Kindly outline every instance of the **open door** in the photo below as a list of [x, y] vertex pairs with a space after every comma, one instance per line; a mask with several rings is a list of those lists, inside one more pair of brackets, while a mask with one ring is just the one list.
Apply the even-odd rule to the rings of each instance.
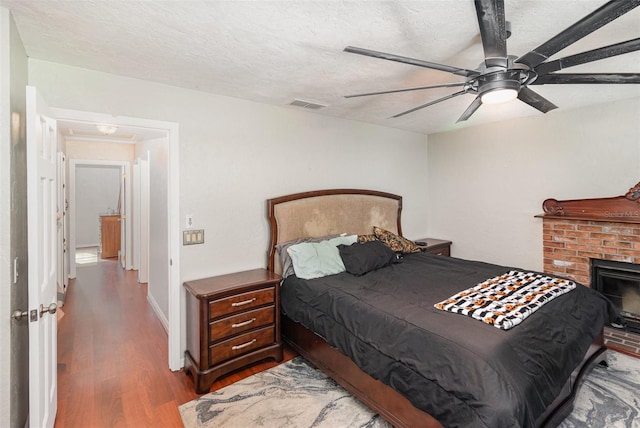
[[141, 204], [140, 191], [140, 170], [139, 159], [137, 159], [133, 165], [131, 178], [132, 176], [132, 209], [131, 228], [132, 232], [131, 236], [132, 244], [132, 249], [131, 270], [139, 270], [140, 262], [140, 218], [141, 220], [140, 211]]
[[139, 184], [140, 204], [140, 222], [139, 232], [140, 251], [139, 260], [138, 283], [148, 283], [149, 279], [149, 183], [149, 163], [148, 159], [150, 155], [147, 152], [147, 159], [139, 159], [139, 166], [140, 176]]
[[66, 192], [66, 157], [64, 153], [58, 151], [57, 156], [57, 229], [58, 233], [57, 240], [58, 255], [57, 276], [58, 292], [65, 293], [68, 283], [68, 276], [66, 266], [66, 235], [67, 231], [66, 226], [66, 207], [67, 203]]
[[26, 98], [27, 172], [28, 208], [28, 271], [29, 275], [28, 288], [29, 312], [29, 414], [30, 426], [48, 428], [53, 427], [57, 409], [57, 319], [56, 313], [57, 245], [57, 216], [56, 203], [57, 195], [56, 176], [57, 154], [57, 123], [49, 109], [34, 87], [27, 86]]
[[127, 264], [131, 264], [129, 262], [130, 255], [128, 253], [127, 237], [128, 237], [127, 229], [128, 221], [127, 215], [128, 205], [127, 201], [128, 193], [126, 192], [127, 186], [127, 175], [125, 165], [122, 165], [120, 169], [120, 189], [118, 203], [118, 210], [120, 226], [120, 232], [121, 236], [120, 240], [121, 246], [119, 254], [119, 260], [122, 268], [127, 270]]

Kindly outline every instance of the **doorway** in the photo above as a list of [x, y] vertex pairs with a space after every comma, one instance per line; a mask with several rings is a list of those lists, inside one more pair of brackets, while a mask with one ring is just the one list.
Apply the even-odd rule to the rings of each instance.
[[[86, 259], [95, 252], [97, 257], [111, 258], [115, 255], [124, 269], [131, 269], [132, 233], [131, 220], [132, 216], [131, 197], [132, 190], [126, 177], [130, 175], [130, 165], [128, 161], [116, 161], [71, 159], [69, 163], [69, 205], [70, 233], [69, 239], [70, 245], [70, 277], [75, 278], [77, 273], [78, 249], [86, 249], [82, 252]], [[113, 252], [105, 252], [104, 246], [106, 225], [112, 224], [112, 219], [118, 227], [117, 246]], [[113, 242], [109, 238], [107, 242]]]
[[[153, 291], [149, 291], [149, 300], [168, 333], [168, 363], [171, 370], [179, 370], [183, 365], [183, 361], [180, 331], [182, 320], [181, 310], [180, 261], [179, 253], [180, 249], [179, 206], [179, 174], [178, 125], [174, 123], [63, 109], [53, 109], [60, 124], [73, 124], [80, 127], [85, 126], [95, 129], [97, 124], [107, 124], [130, 131], [133, 144], [141, 144], [140, 151], [149, 152], [156, 150], [166, 154], [164, 168], [155, 168], [165, 175], [164, 187], [160, 193], [164, 198], [149, 215], [152, 223], [156, 225], [156, 233], [149, 234], [149, 240], [155, 236], [162, 241], [162, 250], [149, 260], [150, 270], [159, 274], [153, 284], [149, 284], [149, 288], [156, 287], [154, 292], [161, 294], [161, 299], [153, 299]], [[135, 140], [137, 134], [143, 134], [148, 137], [140, 141]], [[103, 141], [108, 140], [108, 136], [98, 135], [94, 137]], [[153, 300], [165, 302], [165, 305], [154, 305]], [[152, 160], [149, 164], [150, 171], [154, 170], [154, 165]], [[70, 247], [75, 249], [75, 242], [70, 242]], [[159, 219], [160, 223], [153, 223], [153, 218]], [[69, 158], [69, 165], [74, 161]], [[129, 199], [129, 206], [133, 205]]]

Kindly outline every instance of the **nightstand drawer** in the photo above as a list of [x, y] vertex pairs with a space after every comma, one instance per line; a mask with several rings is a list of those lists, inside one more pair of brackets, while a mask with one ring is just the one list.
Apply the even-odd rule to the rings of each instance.
[[443, 248], [431, 250], [426, 250], [431, 254], [445, 256], [449, 257], [450, 255], [450, 248], [448, 247], [444, 248]]
[[212, 319], [251, 309], [274, 302], [274, 287], [270, 287], [268, 288], [249, 292], [238, 294], [222, 299], [211, 301], [209, 304], [209, 309], [210, 319]]
[[210, 323], [210, 340], [215, 341], [223, 339], [243, 332], [270, 324], [274, 323], [274, 306], [270, 306], [245, 312], [215, 321]]
[[257, 331], [249, 332], [217, 344], [210, 347], [210, 364], [214, 365], [249, 352], [256, 349], [275, 343], [275, 328], [272, 326]]
[[423, 238], [415, 241], [421, 243], [420, 247], [421, 251], [436, 255], [445, 256], [449, 257], [451, 254], [451, 249], [450, 249], [452, 242], [447, 240], [438, 239], [432, 238]]

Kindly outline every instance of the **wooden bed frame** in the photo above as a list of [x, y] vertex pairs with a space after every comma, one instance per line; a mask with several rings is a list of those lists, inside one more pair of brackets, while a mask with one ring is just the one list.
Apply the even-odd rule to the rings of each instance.
[[[277, 244], [301, 238], [319, 237], [338, 233], [361, 234], [370, 234], [374, 225], [402, 235], [401, 223], [402, 197], [394, 194], [369, 190], [347, 189], [334, 189], [293, 194], [267, 200], [267, 207], [271, 233], [268, 257], [268, 269], [280, 274], [281, 264], [276, 248]], [[397, 427], [418, 427], [433, 428], [442, 426], [433, 416], [413, 406], [409, 400], [393, 389], [363, 372], [352, 360], [330, 345], [321, 337], [283, 315], [282, 320], [282, 339], [305, 358], [393, 425]], [[589, 348], [580, 366], [574, 371], [562, 392], [538, 420], [538, 427], [555, 427], [571, 412], [576, 392], [584, 376], [595, 363], [603, 362], [604, 343], [601, 334]]]

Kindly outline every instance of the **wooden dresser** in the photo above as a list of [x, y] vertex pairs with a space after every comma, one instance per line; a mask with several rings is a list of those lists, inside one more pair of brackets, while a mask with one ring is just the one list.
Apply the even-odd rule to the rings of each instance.
[[240, 368], [266, 358], [273, 358], [277, 361], [282, 361], [283, 357], [280, 332], [279, 291], [280, 276], [265, 269], [257, 269], [191, 281], [183, 283], [187, 293], [187, 349], [185, 353], [185, 371], [193, 376], [197, 393], [207, 393], [216, 379], [223, 375]]
[[120, 215], [118, 214], [101, 215], [100, 218], [101, 251], [101, 258], [110, 258], [117, 257], [121, 246], [121, 229]]

